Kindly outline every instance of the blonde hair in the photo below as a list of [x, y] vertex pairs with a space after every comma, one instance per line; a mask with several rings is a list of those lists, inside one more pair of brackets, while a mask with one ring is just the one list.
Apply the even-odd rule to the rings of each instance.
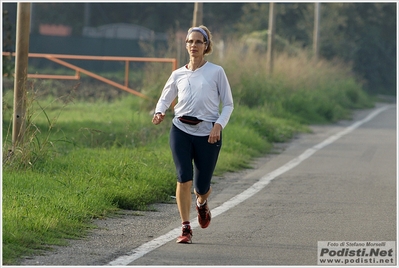
[[[205, 31], [208, 37], [208, 41], [207, 46], [204, 52], [204, 55], [208, 55], [212, 53], [213, 49], [213, 46], [212, 35], [210, 31], [206, 26], [202, 25], [198, 26], [198, 27]], [[188, 30], [188, 34], [191, 33], [192, 29], [196, 27], [192, 27]], [[204, 39], [206, 39], [205, 36]], [[187, 37], [186, 40], [187, 42]], [[187, 36], [188, 38], [188, 35]]]

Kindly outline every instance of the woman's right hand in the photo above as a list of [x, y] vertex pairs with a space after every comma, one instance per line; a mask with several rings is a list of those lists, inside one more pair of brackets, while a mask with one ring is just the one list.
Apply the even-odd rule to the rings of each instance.
[[155, 115], [154, 113], [154, 116], [152, 120], [152, 122], [154, 125], [158, 125], [159, 124], [164, 120], [165, 114], [160, 113], [156, 113]]

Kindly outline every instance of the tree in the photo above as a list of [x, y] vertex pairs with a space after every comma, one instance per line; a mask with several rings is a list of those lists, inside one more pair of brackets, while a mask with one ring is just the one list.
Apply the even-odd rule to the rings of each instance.
[[353, 62], [353, 68], [356, 73], [367, 82], [366, 87], [369, 92], [376, 93], [380, 92], [395, 94], [396, 90], [396, 3], [348, 3], [346, 4], [324, 4], [323, 14], [328, 17], [322, 17], [321, 50], [321, 54], [328, 59], [339, 57], [349, 62]]
[[242, 14], [238, 21], [235, 25], [237, 32], [242, 35], [257, 31], [268, 29], [268, 25], [269, 3], [249, 3], [242, 6]]
[[[3, 10], [3, 52], [13, 52], [15, 36], [15, 34], [13, 38], [13, 29], [12, 25], [9, 20], [9, 13], [7, 10]], [[10, 77], [13, 75], [14, 69], [14, 63], [12, 59], [11, 55], [9, 56], [3, 56], [3, 76], [5, 75]]]
[[[329, 60], [338, 57], [352, 63], [357, 74], [368, 82], [367, 85], [370, 91], [396, 92], [396, 3], [372, 3], [328, 2], [320, 5], [320, 43], [319, 57]], [[156, 32], [174, 33], [180, 30], [187, 30], [191, 25], [194, 6], [193, 2], [183, 3], [165, 3], [161, 2], [149, 3], [91, 2], [90, 26], [95, 27], [112, 23], [131, 23], [146, 27]], [[268, 27], [269, 3], [244, 2], [240, 3], [222, 3], [204, 2], [203, 7], [203, 23], [222, 38], [233, 37], [239, 38], [257, 31], [265, 31]], [[288, 41], [290, 45], [311, 50], [313, 41], [314, 15], [314, 3], [291, 3], [276, 3], [276, 36]], [[63, 24], [73, 27], [72, 35], [82, 35], [84, 23], [84, 3], [75, 2], [69, 3], [39, 2], [33, 3], [35, 12], [32, 33], [37, 33], [40, 24]], [[11, 10], [15, 3], [3, 3], [3, 10]]]
[[[321, 3], [320, 32], [320, 57], [330, 60], [337, 57], [353, 64], [353, 69], [357, 75], [366, 81], [366, 88], [373, 93], [382, 92], [396, 94], [396, 3]], [[310, 49], [312, 45], [314, 13], [314, 4], [302, 3], [278, 3], [276, 18], [276, 34], [294, 45]], [[237, 33], [243, 35], [252, 32], [268, 29], [268, 3], [249, 3], [242, 6], [242, 15], [236, 24]]]

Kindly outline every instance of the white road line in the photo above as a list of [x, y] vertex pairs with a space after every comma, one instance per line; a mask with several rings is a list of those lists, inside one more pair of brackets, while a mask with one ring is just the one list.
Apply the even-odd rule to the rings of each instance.
[[[218, 207], [211, 210], [213, 218], [236, 206], [260, 191], [274, 179], [279, 176], [292, 169], [308, 158], [316, 152], [329, 145], [345, 135], [351, 132], [363, 124], [369, 121], [380, 113], [396, 106], [388, 105], [380, 108], [372, 112], [365, 118], [356, 122], [342, 131], [329, 137], [329, 138], [307, 150], [300, 155], [279, 168], [267, 174], [246, 190], [227, 201]], [[108, 265], [115, 266], [125, 266], [150, 252], [174, 239], [180, 235], [181, 227], [178, 227], [165, 234], [134, 249], [126, 255], [118, 257], [118, 258], [108, 263]], [[193, 229], [198, 227], [197, 218], [191, 220]]]

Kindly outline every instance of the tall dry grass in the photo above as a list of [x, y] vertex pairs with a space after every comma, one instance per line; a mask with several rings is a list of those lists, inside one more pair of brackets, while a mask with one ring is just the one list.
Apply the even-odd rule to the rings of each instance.
[[270, 70], [265, 50], [234, 41], [228, 42], [224, 51], [218, 51], [209, 59], [219, 64], [225, 69], [231, 85], [236, 104], [254, 108], [265, 107], [275, 116], [284, 117], [293, 117], [305, 123], [318, 122], [327, 122], [336, 121], [349, 115], [349, 109], [372, 106], [369, 96], [362, 90], [362, 82], [353, 74], [351, 65], [338, 59], [331, 61], [321, 59], [316, 62], [311, 56], [311, 52], [304, 50], [298, 50], [294, 53], [281, 51], [274, 53], [272, 69]]
[[240, 77], [247, 75], [253, 75], [263, 77], [268, 80], [276, 80], [284, 83], [285, 86], [293, 90], [300, 89], [316, 89], [325, 82], [336, 79], [342, 79], [355, 78], [361, 85], [361, 81], [355, 77], [351, 64], [343, 61], [337, 58], [332, 61], [328, 61], [324, 59], [320, 59], [316, 62], [308, 51], [304, 50], [296, 50], [295, 54], [287, 52], [278, 52], [274, 53], [272, 70], [270, 71], [268, 60], [265, 52], [252, 47], [246, 46], [236, 41], [226, 42], [228, 44], [223, 51], [215, 50], [210, 60], [214, 61], [218, 64], [222, 65], [229, 75], [229, 80], [233, 88], [241, 82]]

